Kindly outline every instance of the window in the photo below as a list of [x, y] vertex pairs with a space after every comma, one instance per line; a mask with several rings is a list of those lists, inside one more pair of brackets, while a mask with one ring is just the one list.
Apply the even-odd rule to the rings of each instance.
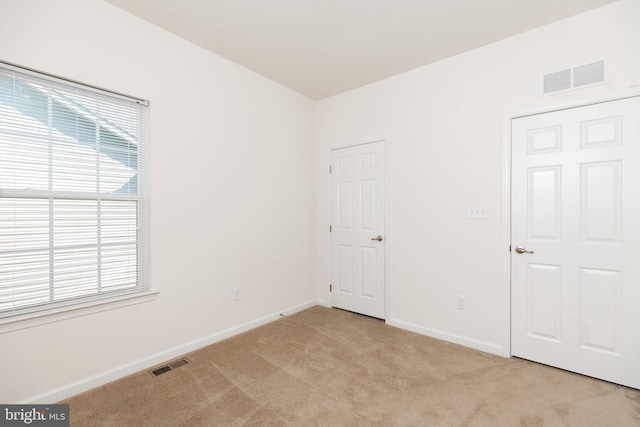
[[49, 313], [56, 310], [116, 299], [148, 291], [148, 240], [147, 117], [148, 103], [0, 63], [0, 319], [36, 313]]

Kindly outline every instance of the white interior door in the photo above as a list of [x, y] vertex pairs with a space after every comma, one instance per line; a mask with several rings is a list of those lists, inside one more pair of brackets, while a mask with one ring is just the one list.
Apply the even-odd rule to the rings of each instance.
[[[636, 97], [514, 119], [512, 127], [512, 355], [524, 358], [632, 387], [640, 389], [640, 98]], [[516, 251], [518, 246], [529, 252]]]
[[370, 143], [331, 151], [331, 155], [330, 260], [330, 269], [331, 285], [330, 302], [332, 306], [379, 318], [385, 319], [385, 190], [384, 141]]

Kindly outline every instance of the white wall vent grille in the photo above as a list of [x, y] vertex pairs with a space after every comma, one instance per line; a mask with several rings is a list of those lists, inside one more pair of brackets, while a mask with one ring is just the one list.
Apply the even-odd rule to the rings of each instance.
[[542, 84], [542, 91], [544, 95], [602, 83], [605, 81], [605, 65], [604, 61], [598, 61], [592, 63], [550, 73], [543, 75]]
[[572, 76], [571, 69], [564, 70], [543, 75], [543, 93], [547, 94], [565, 90], [571, 89], [572, 85]]

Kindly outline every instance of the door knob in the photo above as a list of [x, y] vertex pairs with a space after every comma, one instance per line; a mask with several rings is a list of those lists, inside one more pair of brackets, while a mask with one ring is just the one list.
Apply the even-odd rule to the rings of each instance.
[[383, 239], [384, 238], [380, 235], [377, 236], [373, 238], [370, 239], [373, 241], [382, 241]]
[[515, 249], [515, 252], [519, 254], [527, 253], [532, 254], [534, 254], [534, 251], [529, 251], [525, 249], [525, 248], [521, 246], [517, 246]]

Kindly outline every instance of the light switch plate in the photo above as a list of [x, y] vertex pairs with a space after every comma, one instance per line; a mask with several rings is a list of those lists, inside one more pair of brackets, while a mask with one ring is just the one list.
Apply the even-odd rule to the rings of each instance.
[[488, 208], [488, 204], [473, 204], [467, 206], [467, 218], [472, 219], [487, 219], [489, 214]]

